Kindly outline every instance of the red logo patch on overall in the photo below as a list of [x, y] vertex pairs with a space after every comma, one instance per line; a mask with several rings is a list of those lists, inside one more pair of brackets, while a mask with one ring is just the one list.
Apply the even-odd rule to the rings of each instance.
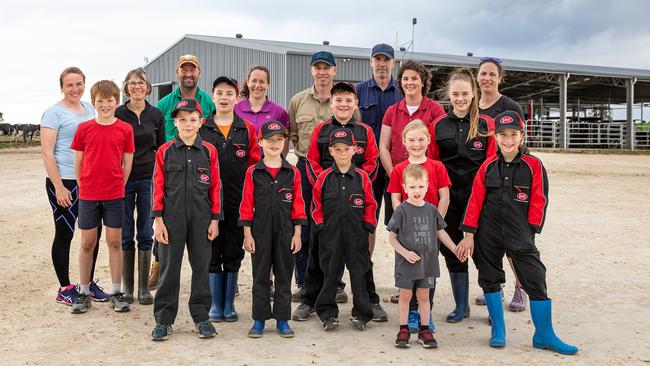
[[353, 204], [354, 202], [354, 205], [358, 206], [362, 206], [364, 202], [363, 201], [363, 200], [359, 198], [355, 198], [357, 199], [354, 199]]
[[476, 149], [481, 149], [483, 148], [483, 144], [479, 141], [474, 141], [473, 143], [473, 147]]
[[286, 193], [285, 196], [285, 198], [287, 201], [291, 201], [293, 197], [292, 193]]
[[235, 152], [236, 156], [241, 157], [239, 158], [246, 156], [246, 151], [241, 149]]
[[209, 176], [205, 174], [201, 174], [200, 176], [200, 180], [203, 182], [208, 182], [209, 180]]
[[344, 131], [339, 131], [337, 132], [336, 132], [334, 136], [338, 138], [342, 137], [346, 137], [347, 135], [348, 134]]
[[522, 201], [526, 201], [528, 199], [528, 195], [527, 194], [523, 192], [518, 192], [516, 196], [518, 200]]
[[188, 102], [183, 100], [184, 101], [181, 101], [177, 104], [175, 108], [177, 109], [185, 106], [188, 105]]
[[364, 149], [363, 147], [356, 145], [354, 148], [355, 153], [358, 154], [363, 154], [365, 150]]
[[513, 122], [513, 119], [509, 116], [505, 116], [501, 118], [499, 122], [502, 124], [508, 124]]
[[275, 123], [272, 123], [268, 125], [268, 129], [271, 130], [280, 130], [281, 128], [281, 126]]

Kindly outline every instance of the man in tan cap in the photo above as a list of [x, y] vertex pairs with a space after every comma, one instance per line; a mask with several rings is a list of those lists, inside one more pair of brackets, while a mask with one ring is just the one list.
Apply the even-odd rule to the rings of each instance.
[[177, 130], [173, 122], [171, 115], [174, 108], [181, 99], [195, 99], [199, 102], [202, 112], [202, 117], [206, 118], [215, 110], [215, 106], [210, 96], [199, 88], [198, 83], [201, 73], [199, 61], [197, 57], [193, 55], [187, 54], [179, 57], [176, 69], [176, 73], [179, 83], [179, 87], [174, 90], [169, 94], [158, 101], [157, 108], [161, 110], [165, 118], [166, 140], [171, 140], [175, 137]]

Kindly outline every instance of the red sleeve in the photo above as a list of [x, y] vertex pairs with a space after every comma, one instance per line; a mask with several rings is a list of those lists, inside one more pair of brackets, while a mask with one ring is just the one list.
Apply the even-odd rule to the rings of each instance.
[[327, 168], [321, 175], [319, 175], [316, 181], [313, 186], [312, 195], [312, 202], [311, 206], [312, 212], [312, 217], [318, 229], [323, 224], [324, 220], [322, 208], [322, 198], [321, 200], [323, 184], [326, 178], [331, 170], [331, 168]]
[[434, 163], [436, 178], [438, 186], [436, 190], [441, 188], [450, 187], [452, 184], [449, 177], [446, 167], [439, 161], [433, 161]]
[[126, 133], [125, 139], [126, 137], [124, 148], [124, 153], [133, 153], [135, 152], [134, 139], [134, 134], [132, 126], [126, 122], [120, 121], [124, 124], [124, 128]]
[[387, 187], [387, 192], [392, 193], [402, 193], [402, 185], [401, 187], [402, 181], [402, 163], [398, 163], [393, 169], [390, 176], [389, 183]]
[[70, 147], [72, 150], [79, 151], [84, 151], [85, 149], [85, 133], [84, 135], [85, 129], [85, 123], [81, 123], [78, 127], [75, 133]]
[[320, 163], [321, 156], [318, 144], [318, 139], [322, 128], [325, 123], [318, 123], [315, 127], [312, 133], [308, 150], [307, 155], [307, 173], [308, 179], [313, 186], [317, 179], [322, 172], [323, 168]]
[[430, 142], [428, 152], [428, 157], [433, 160], [438, 161], [440, 161], [440, 154], [439, 147], [437, 143], [435, 131], [435, 127], [439, 120], [439, 119], [435, 121], [429, 126], [430, 140]]
[[239, 217], [238, 226], [252, 226], [252, 223], [254, 215], [254, 188], [253, 171], [255, 170], [255, 166], [251, 166], [246, 170], [242, 194], [242, 200], [240, 204], [239, 211]]
[[223, 220], [222, 203], [222, 196], [221, 183], [217, 150], [214, 146], [207, 142], [203, 141], [203, 145], [210, 151], [210, 170], [212, 179], [210, 184], [209, 193], [212, 205], [212, 220]]
[[249, 136], [248, 153], [249, 158], [248, 161], [248, 166], [252, 166], [257, 163], [260, 159], [260, 148], [258, 142], [257, 137], [254, 126], [248, 121], [244, 121], [247, 127]]
[[375, 229], [377, 225], [376, 213], [377, 207], [377, 203], [374, 197], [372, 187], [372, 183], [369, 177], [361, 169], [356, 171], [361, 175], [362, 179], [362, 184], [364, 195], [364, 203], [365, 201], [364, 212], [362, 218], [364, 228], [370, 232], [370, 233], [374, 233]]
[[377, 147], [377, 143], [373, 131], [367, 124], [363, 123], [361, 124], [366, 130], [367, 138], [367, 142], [366, 147], [364, 153], [364, 163], [362, 164], [362, 168], [368, 175], [372, 182], [376, 179], [378, 172], [378, 162], [379, 152]]
[[463, 219], [460, 226], [460, 229], [465, 232], [475, 233], [478, 228], [478, 224], [485, 198], [486, 191], [485, 186], [485, 175], [487, 166], [488, 166], [496, 160], [496, 155], [495, 157], [487, 160], [483, 163], [476, 174], [472, 187], [472, 191], [465, 212]]
[[305, 211], [305, 206], [302, 192], [301, 183], [301, 177], [300, 173], [296, 167], [292, 166], [293, 172], [294, 172], [293, 187], [294, 197], [292, 202], [291, 217], [294, 225], [307, 225], [307, 219]]
[[541, 232], [545, 219], [546, 211], [548, 203], [548, 180], [546, 172], [540, 160], [530, 155], [525, 155], [521, 158], [530, 167], [532, 175], [532, 181], [529, 200], [528, 221], [531, 226], [537, 233]]
[[442, 117], [446, 115], [444, 108], [441, 104], [434, 101], [435, 109], [434, 107], [433, 117], [433, 121], [437, 120]]
[[399, 102], [397, 102], [391, 106], [387, 109], [382, 120], [382, 125], [385, 125], [391, 127], [394, 116], [395, 110]]
[[165, 169], [165, 152], [173, 142], [173, 140], [162, 145], [156, 152], [154, 169], [153, 174], [151, 200], [152, 198], [152, 217], [160, 217], [163, 215], [164, 207], [164, 199], [165, 193], [164, 189], [165, 181], [165, 177], [164, 173]]
[[487, 140], [488, 144], [486, 152], [486, 158], [496, 154], [497, 150], [497, 146], [496, 141], [494, 134], [495, 126], [493, 119], [484, 115], [479, 116], [485, 120], [486, 120], [488, 127], [488, 135]]

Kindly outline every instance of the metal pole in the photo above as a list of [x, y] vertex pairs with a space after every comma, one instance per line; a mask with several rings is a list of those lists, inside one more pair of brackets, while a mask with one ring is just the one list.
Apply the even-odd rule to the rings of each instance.
[[625, 147], [631, 150], [635, 150], [635, 127], [633, 117], [634, 91], [634, 86], [637, 81], [637, 78], [625, 79], [626, 91], [626, 109], [627, 119], [626, 126], [628, 131], [627, 134], [627, 139], [625, 145]]
[[412, 21], [412, 36], [411, 47], [412, 55], [414, 52], [414, 30], [415, 26], [417, 23], [417, 18], [413, 18]]
[[559, 97], [560, 127], [559, 142], [561, 148], [566, 149], [569, 147], [569, 133], [568, 124], [566, 119], [567, 105], [567, 82], [570, 76], [571, 75], [567, 73], [559, 76]]

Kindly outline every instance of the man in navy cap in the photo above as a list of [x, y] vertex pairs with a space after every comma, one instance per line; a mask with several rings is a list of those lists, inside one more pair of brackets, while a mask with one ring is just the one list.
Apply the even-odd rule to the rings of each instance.
[[[379, 141], [383, 117], [388, 107], [401, 100], [402, 96], [399, 92], [396, 81], [391, 74], [395, 64], [394, 49], [390, 45], [381, 43], [374, 46], [371, 52], [370, 65], [372, 69], [372, 77], [355, 85], [359, 103], [359, 109], [361, 116], [361, 120], [372, 127], [377, 144]], [[385, 191], [388, 184], [388, 177], [380, 163], [377, 176], [373, 184], [373, 193], [379, 209], [382, 202], [382, 197], [385, 197], [385, 225], [392, 214], [390, 194]], [[379, 304], [379, 297], [374, 290], [370, 285], [368, 290], [375, 315], [373, 321], [387, 321], [387, 315]], [[372, 234], [369, 239], [370, 243], [371, 255], [374, 248], [376, 235]], [[373, 284], [371, 269], [366, 278], [366, 284]], [[377, 219], [380, 210], [376, 211]]]

